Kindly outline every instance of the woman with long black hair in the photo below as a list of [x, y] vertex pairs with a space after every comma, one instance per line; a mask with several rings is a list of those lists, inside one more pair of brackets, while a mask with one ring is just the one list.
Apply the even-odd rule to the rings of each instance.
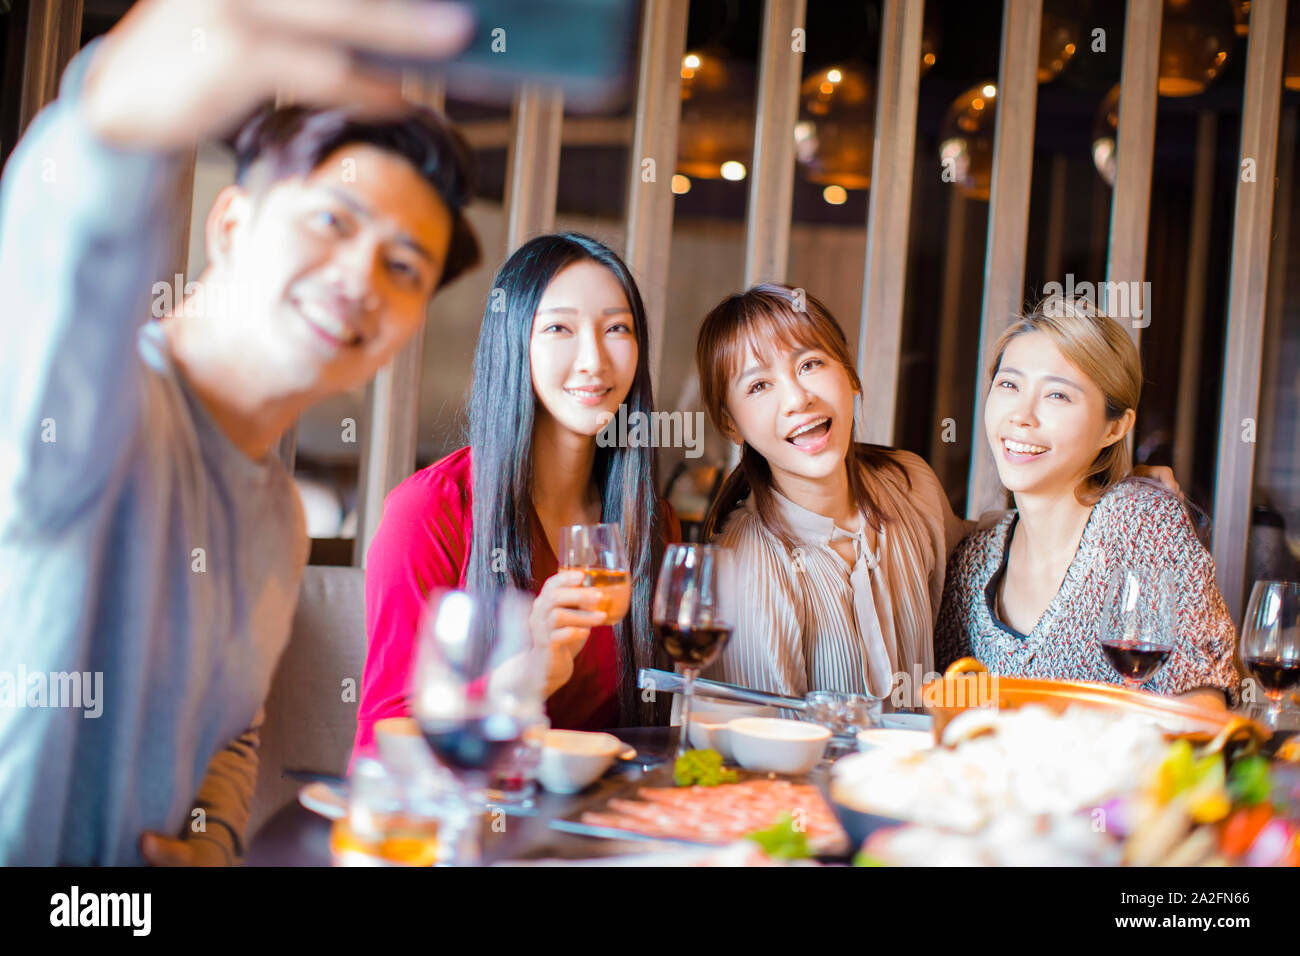
[[[390, 494], [366, 560], [367, 650], [354, 755], [370, 747], [375, 720], [408, 714], [407, 692], [418, 624], [428, 593], [439, 587], [489, 589], [510, 586], [536, 593], [531, 622], [535, 638], [551, 647], [546, 686], [548, 715], [554, 727], [587, 729], [656, 722], [655, 704], [642, 701], [636, 687], [636, 669], [652, 664], [651, 592], [665, 543], [680, 536], [676, 517], [656, 495], [654, 448], [606, 446], [596, 437], [622, 404], [629, 415], [653, 411], [648, 362], [648, 332], [641, 296], [627, 267], [611, 249], [584, 235], [565, 233], [536, 237], [519, 248], [498, 271], [488, 300], [476, 352], [469, 409], [469, 445], [411, 476]], [[581, 572], [556, 573], [559, 532], [566, 524], [621, 523], [627, 542], [633, 597], [628, 615], [615, 627], [604, 626], [595, 590], [581, 587]]]

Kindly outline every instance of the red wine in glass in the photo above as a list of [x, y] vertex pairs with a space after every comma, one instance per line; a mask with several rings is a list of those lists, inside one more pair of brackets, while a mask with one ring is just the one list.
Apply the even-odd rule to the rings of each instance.
[[1295, 688], [1300, 677], [1300, 582], [1262, 581], [1254, 583], [1240, 633], [1239, 645], [1243, 662], [1248, 666], [1267, 698], [1269, 724], [1275, 729], [1280, 727], [1281, 709], [1290, 691]]
[[692, 668], [704, 668], [714, 661], [729, 640], [731, 629], [722, 627], [693, 627], [683, 628], [673, 624], [659, 624], [654, 627], [659, 645], [672, 660]]
[[717, 658], [729, 639], [734, 619], [735, 567], [733, 554], [726, 549], [703, 544], [676, 544], [666, 547], [652, 606], [652, 619], [657, 643], [669, 657], [682, 665], [684, 675], [678, 757], [686, 752], [694, 681], [699, 671]]
[[1246, 664], [1269, 697], [1283, 698], [1300, 684], [1300, 659], [1271, 659], [1259, 657], [1252, 657], [1245, 660]]
[[1103, 648], [1111, 664], [1125, 681], [1138, 685], [1146, 683], [1164, 663], [1172, 652], [1172, 647], [1149, 644], [1139, 641], [1116, 641], [1103, 643]]
[[522, 738], [524, 723], [509, 714], [493, 714], [485, 717], [445, 721], [428, 720], [419, 722], [422, 735], [440, 761], [459, 777], [465, 778], [487, 773], [503, 761]]
[[1177, 586], [1171, 569], [1144, 565], [1121, 565], [1110, 569], [1107, 575], [1105, 599], [1101, 609], [1100, 643], [1108, 659], [1129, 690], [1136, 691], [1153, 678], [1174, 650]]

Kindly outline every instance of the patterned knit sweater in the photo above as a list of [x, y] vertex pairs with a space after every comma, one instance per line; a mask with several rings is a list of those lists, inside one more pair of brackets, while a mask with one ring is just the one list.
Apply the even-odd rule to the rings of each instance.
[[1058, 591], [1030, 632], [1023, 636], [996, 617], [996, 594], [1017, 513], [1013, 511], [970, 534], [951, 555], [947, 570], [944, 595], [935, 637], [935, 663], [941, 671], [959, 657], [974, 656], [996, 675], [1122, 683], [1100, 645], [1108, 568], [1118, 566], [1172, 568], [1178, 583], [1174, 652], [1144, 689], [1171, 696], [1201, 687], [1221, 688], [1235, 704], [1239, 680], [1234, 664], [1236, 631], [1216, 584], [1213, 560], [1200, 543], [1179, 500], [1169, 492], [1142, 480], [1126, 480], [1108, 489], [1091, 512], [1075, 556]]

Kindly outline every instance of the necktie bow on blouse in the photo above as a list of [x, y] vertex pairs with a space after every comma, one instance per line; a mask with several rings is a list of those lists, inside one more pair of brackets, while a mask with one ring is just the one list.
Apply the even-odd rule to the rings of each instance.
[[[851, 532], [835, 527], [830, 538], [832, 543], [838, 540], [853, 540], [855, 547], [856, 558], [850, 576], [850, 581], [859, 633], [864, 645], [864, 659], [866, 666], [865, 682], [870, 694], [879, 697], [887, 697], [892, 689], [893, 675], [897, 669], [898, 653], [892, 625], [893, 620], [888, 587], [881, 587], [882, 607], [877, 607], [872, 585], [871, 575], [880, 565], [879, 558], [867, 544], [865, 527], [857, 532]], [[891, 625], [887, 630], [880, 625], [882, 618]]]

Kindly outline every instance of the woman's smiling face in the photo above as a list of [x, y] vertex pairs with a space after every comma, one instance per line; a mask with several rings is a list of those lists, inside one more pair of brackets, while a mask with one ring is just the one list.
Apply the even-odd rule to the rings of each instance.
[[629, 395], [636, 376], [639, 351], [632, 312], [622, 285], [608, 268], [589, 259], [566, 266], [554, 276], [543, 294], [535, 314], [530, 343], [530, 360], [533, 387], [540, 409], [563, 428], [580, 436], [594, 437]]
[[758, 355], [751, 342], [746, 348], [739, 372], [728, 385], [724, 431], [730, 440], [746, 442], [768, 461], [778, 488], [791, 479], [816, 480], [826, 478], [843, 468], [852, 440], [855, 389], [844, 366], [826, 350], [810, 345], [789, 346], [778, 344]]
[[1015, 336], [1006, 346], [987, 398], [984, 415], [987, 440], [995, 458], [1002, 484], [1013, 493], [1073, 493], [1103, 448], [1123, 439], [1136, 414], [1130, 409], [1116, 420], [1107, 419], [1105, 398], [1100, 388], [1068, 361], [1048, 336], [1039, 331]]

